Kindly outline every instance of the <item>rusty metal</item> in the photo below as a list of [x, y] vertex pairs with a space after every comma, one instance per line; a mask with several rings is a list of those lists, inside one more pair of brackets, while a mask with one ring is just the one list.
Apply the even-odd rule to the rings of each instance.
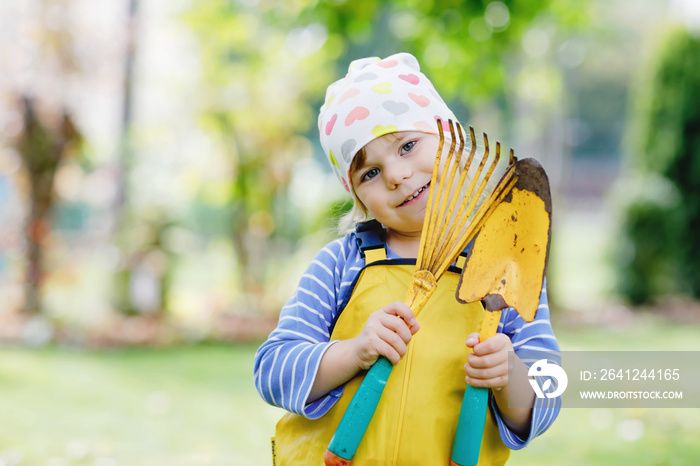
[[515, 168], [516, 182], [499, 203], [494, 208], [488, 219], [481, 227], [470, 251], [461, 277], [457, 297], [462, 302], [484, 301], [488, 311], [496, 311], [509, 306], [514, 307], [525, 321], [532, 321], [536, 313], [548, 258], [551, 233], [551, 197], [548, 180], [543, 168], [535, 159], [516, 160]]

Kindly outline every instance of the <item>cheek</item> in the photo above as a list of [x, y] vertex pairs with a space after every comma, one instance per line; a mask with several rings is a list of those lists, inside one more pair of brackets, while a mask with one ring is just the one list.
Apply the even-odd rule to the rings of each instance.
[[379, 214], [380, 216], [386, 199], [383, 195], [381, 189], [376, 186], [371, 186], [363, 185], [362, 188], [356, 191], [357, 198], [368, 213], [375, 217]]
[[[437, 155], [438, 144], [431, 144], [430, 146], [426, 147], [423, 151], [421, 155], [421, 163], [423, 168], [432, 171], [433, 167], [434, 167]], [[443, 153], [441, 157], [441, 166], [443, 166], [446, 159], [446, 151], [443, 150]]]
[[365, 184], [358, 189], [355, 189], [355, 193], [356, 201], [363, 205], [366, 210], [371, 203], [372, 196], [370, 188], [369, 190]]

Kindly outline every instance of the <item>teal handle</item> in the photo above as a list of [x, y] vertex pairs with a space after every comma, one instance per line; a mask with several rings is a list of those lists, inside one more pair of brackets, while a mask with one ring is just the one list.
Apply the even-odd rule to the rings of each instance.
[[484, 387], [474, 387], [467, 385], [464, 395], [459, 417], [452, 454], [452, 462], [457, 465], [462, 466], [473, 466], [477, 464], [479, 460], [480, 449], [485, 425], [488, 399], [488, 389]]
[[346, 460], [351, 460], [354, 456], [361, 440], [371, 420], [393, 367], [392, 363], [385, 357], [380, 356], [368, 372], [353, 397], [338, 426], [328, 448], [332, 453]]

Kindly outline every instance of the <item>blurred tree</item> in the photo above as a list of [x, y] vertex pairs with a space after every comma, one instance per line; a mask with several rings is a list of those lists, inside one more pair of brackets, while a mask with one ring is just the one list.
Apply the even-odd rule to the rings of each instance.
[[[517, 54], [524, 34], [536, 23], [556, 31], [560, 28], [572, 31], [586, 23], [586, 7], [572, 0], [508, 0], [501, 2], [390, 0], [325, 1], [297, 0], [292, 2], [227, 0], [201, 0], [187, 17], [201, 41], [204, 76], [208, 86], [208, 97], [202, 104], [204, 126], [218, 136], [233, 162], [232, 182], [227, 200], [231, 212], [229, 233], [233, 238], [245, 290], [262, 293], [266, 273], [288, 255], [295, 241], [303, 234], [317, 228], [319, 224], [307, 225], [301, 221], [298, 209], [287, 194], [292, 166], [299, 158], [319, 154], [316, 129], [317, 111], [323, 100], [326, 86], [340, 77], [351, 60], [365, 56], [385, 56], [401, 51], [414, 53], [445, 99], [452, 101], [456, 113], [467, 116], [470, 107], [495, 100], [503, 107], [510, 92], [506, 78], [511, 72], [508, 57]], [[329, 197], [324, 215], [335, 205]]]
[[[134, 241], [130, 234], [136, 224], [143, 220], [136, 217], [129, 204], [129, 181], [133, 163], [132, 128], [134, 97], [134, 68], [138, 43], [138, 28], [140, 11], [139, 0], [129, 0], [127, 7], [128, 12], [126, 24], [124, 64], [123, 68], [120, 131], [117, 190], [114, 206], [114, 240], [119, 246], [123, 258], [114, 277], [114, 295], [115, 307], [124, 314], [131, 315], [147, 312], [160, 318], [166, 308], [165, 304], [168, 294], [167, 284], [171, 281], [159, 279], [164, 276], [165, 271], [157, 273], [155, 281], [147, 281], [145, 273], [134, 275], [135, 270], [151, 271], [152, 268], [147, 267], [141, 263], [148, 256], [148, 252], [159, 247], [160, 243], [151, 239], [153, 235], [160, 237], [160, 233], [150, 232], [147, 244], [142, 241]], [[146, 306], [140, 305], [138, 289], [145, 288], [149, 285], [138, 285], [139, 280], [143, 283], [152, 283], [151, 287], [161, 286], [154, 294], [163, 298], [157, 303], [150, 303]], [[149, 222], [149, 227], [159, 228]]]
[[44, 248], [51, 230], [51, 213], [55, 202], [54, 187], [55, 174], [60, 164], [68, 155], [78, 150], [82, 139], [68, 114], [62, 109], [59, 114], [47, 112], [42, 120], [37, 113], [35, 103], [32, 98], [23, 95], [22, 100], [23, 128], [16, 143], [17, 150], [20, 155], [28, 178], [30, 190], [30, 207], [26, 222], [25, 233], [27, 263], [24, 312], [35, 314], [41, 312], [40, 288], [44, 277]]
[[696, 235], [700, 228], [700, 38], [692, 36], [686, 29], [676, 29], [664, 40], [643, 76], [636, 93], [631, 118], [632, 122], [626, 138], [628, 162], [633, 174], [632, 180], [622, 187], [620, 194], [623, 198], [621, 232], [616, 250], [617, 290], [635, 304], [646, 303], [665, 293], [687, 293], [700, 299], [700, 247]]
[[74, 37], [68, 25], [70, 6], [60, 1], [53, 0], [43, 2], [35, 11], [34, 23], [26, 27], [34, 31], [33, 36], [37, 44], [36, 55], [32, 57], [30, 71], [36, 75], [14, 92], [19, 95], [23, 126], [22, 131], [13, 143], [21, 157], [29, 185], [29, 210], [25, 227], [26, 251], [25, 312], [35, 314], [42, 313], [41, 289], [46, 273], [44, 260], [56, 202], [54, 183], [57, 170], [68, 156], [80, 154], [83, 139], [68, 108], [64, 93], [66, 78], [79, 68], [76, 58]]
[[132, 151], [130, 134], [133, 116], [134, 84], [134, 66], [138, 41], [137, 36], [137, 29], [139, 14], [139, 0], [129, 0], [128, 7], [128, 15], [126, 25], [124, 61], [122, 83], [122, 103], [120, 123], [119, 176], [115, 206], [115, 222], [117, 229], [123, 225], [125, 221], [124, 217], [128, 202], [128, 177], [130, 170]]

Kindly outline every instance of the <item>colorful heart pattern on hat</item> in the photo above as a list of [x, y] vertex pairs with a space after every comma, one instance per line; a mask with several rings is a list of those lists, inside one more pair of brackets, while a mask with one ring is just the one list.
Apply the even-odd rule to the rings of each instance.
[[345, 126], [349, 126], [353, 124], [357, 120], [362, 120], [368, 117], [370, 113], [368, 109], [364, 107], [358, 106], [351, 111], [347, 116], [345, 120]]

